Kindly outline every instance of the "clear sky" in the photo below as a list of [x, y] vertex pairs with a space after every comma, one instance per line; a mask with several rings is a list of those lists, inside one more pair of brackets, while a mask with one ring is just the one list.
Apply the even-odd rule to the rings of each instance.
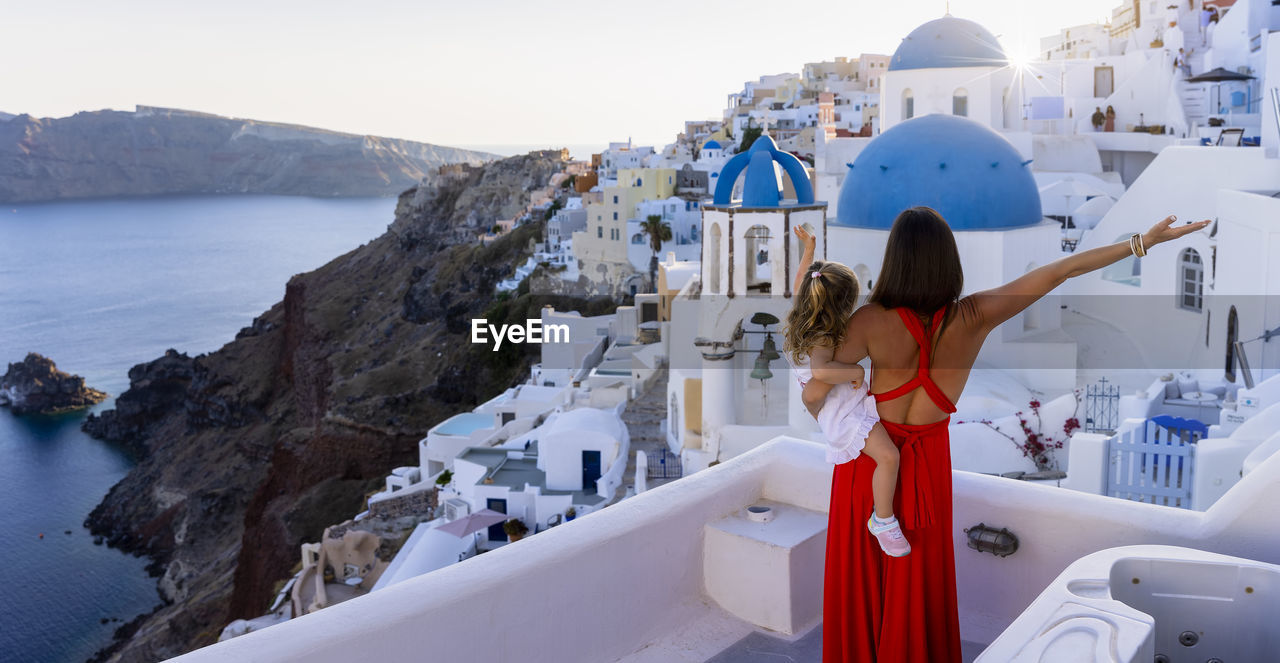
[[[8, 2], [0, 13], [0, 111], [55, 117], [104, 108], [131, 110], [135, 104], [165, 106], [446, 144], [585, 144], [627, 139], [660, 145], [672, 141], [686, 119], [718, 118], [729, 94], [760, 75], [800, 71], [804, 63], [867, 52], [891, 54], [910, 29], [945, 12], [946, 0], [791, 2], [780, 0], [478, 0], [441, 2], [434, 0], [219, 0], [199, 3], [168, 0], [63, 1]], [[952, 0], [951, 13], [980, 22], [998, 36], [1010, 54], [1031, 57], [1038, 51], [1039, 38], [1070, 26], [1107, 19], [1119, 0]]]

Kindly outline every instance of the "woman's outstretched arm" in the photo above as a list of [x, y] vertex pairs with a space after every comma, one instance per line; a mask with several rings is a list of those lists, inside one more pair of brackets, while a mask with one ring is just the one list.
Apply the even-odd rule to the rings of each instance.
[[[1031, 271], [1005, 285], [972, 294], [970, 298], [977, 311], [980, 325], [988, 331], [1014, 316], [1067, 280], [1099, 269], [1133, 255], [1129, 242], [1125, 240], [1068, 256]], [[1143, 246], [1149, 249], [1158, 244], [1176, 239], [1205, 228], [1211, 221], [1205, 220], [1172, 228], [1177, 217], [1171, 215], [1158, 223], [1142, 235]]]

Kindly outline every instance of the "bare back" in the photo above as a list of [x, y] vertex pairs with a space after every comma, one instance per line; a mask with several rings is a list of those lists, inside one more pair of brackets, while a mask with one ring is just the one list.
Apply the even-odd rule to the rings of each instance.
[[[865, 304], [850, 317], [845, 340], [835, 354], [836, 361], [854, 363], [869, 355], [872, 363], [870, 389], [873, 394], [885, 393], [911, 380], [919, 370], [920, 348], [896, 310], [887, 309], [877, 304]], [[965, 299], [950, 307], [942, 321], [936, 328], [931, 328], [929, 316], [920, 317], [921, 323], [933, 341], [933, 351], [929, 363], [932, 380], [952, 403], [956, 402], [963, 390], [974, 362], [989, 331], [972, 312], [973, 304]], [[891, 422], [915, 425], [932, 423], [943, 419], [948, 415], [929, 396], [924, 389], [917, 388], [903, 396], [879, 403], [878, 408], [881, 418]]]

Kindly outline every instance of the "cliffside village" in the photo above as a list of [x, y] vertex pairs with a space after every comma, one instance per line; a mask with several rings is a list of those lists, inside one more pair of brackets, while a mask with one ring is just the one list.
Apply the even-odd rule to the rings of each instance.
[[[563, 165], [514, 218], [475, 220], [476, 242], [490, 242], [524, 224], [545, 219], [543, 239], [498, 291], [610, 297], [628, 303], [598, 318], [544, 307], [540, 322], [568, 329], [568, 341], [544, 344], [527, 382], [424, 432], [417, 465], [393, 468], [364, 511], [301, 547], [299, 571], [284, 583], [267, 615], [227, 625], [224, 640], [379, 590], [501, 547], [746, 454], [783, 436], [822, 440], [777, 352], [800, 252], [790, 229], [805, 225], [818, 239], [818, 254], [850, 265], [866, 291], [874, 283], [893, 216], [925, 193], [877, 183], [884, 172], [926, 188], [955, 232], [964, 263], [966, 292], [993, 287], [1076, 250], [1113, 242], [1176, 209], [1189, 218], [1218, 218], [1213, 235], [1194, 238], [1178, 251], [1126, 261], [1073, 283], [1062, 302], [1036, 304], [992, 334], [978, 359], [998, 369], [972, 378], [952, 424], [953, 468], [1062, 488], [1061, 503], [1116, 493], [1106, 474], [1108, 451], [1134, 422], [1167, 415], [1203, 422], [1202, 435], [1224, 444], [1200, 446], [1178, 508], [1203, 511], [1243, 480], [1280, 442], [1262, 444], [1249, 421], [1280, 400], [1280, 380], [1254, 383], [1237, 350], [1242, 328], [1264, 330], [1258, 315], [1205, 295], [1211, 291], [1260, 294], [1247, 266], [1278, 258], [1257, 239], [1278, 233], [1255, 222], [1276, 214], [1276, 199], [1250, 192], [1275, 190], [1274, 148], [1280, 124], [1259, 100], [1280, 74], [1246, 38], [1277, 18], [1261, 3], [1237, 3], [1208, 22], [1209, 1], [1189, 6], [1124, 2], [1107, 24], [1076, 26], [1044, 39], [1034, 62], [1014, 62], [983, 26], [948, 15], [917, 27], [893, 55], [868, 54], [803, 65], [801, 72], [763, 76], [730, 95], [719, 119], [687, 121], [674, 142], [661, 148], [618, 142], [583, 162], [560, 153]], [[1121, 346], [1125, 338], [1150, 339], [1142, 370], [1116, 371], [1098, 349]], [[1033, 452], [1023, 415], [1030, 401], [1043, 431], [1067, 430], [1057, 454]], [[1148, 294], [1142, 311], [1115, 311], [1101, 295]], [[812, 624], [817, 608], [786, 625], [752, 622], [788, 634]], [[1053, 549], [1060, 534], [1049, 525], [1020, 529]], [[1096, 398], [1082, 391], [1101, 376], [1119, 387]], [[777, 602], [759, 598], [726, 609], [740, 616]], [[819, 536], [826, 521], [818, 512], [803, 534]], [[441, 167], [439, 178], [462, 176], [471, 165]], [[997, 191], [979, 201], [961, 192]], [[1116, 515], [1126, 533], [1141, 526]]]

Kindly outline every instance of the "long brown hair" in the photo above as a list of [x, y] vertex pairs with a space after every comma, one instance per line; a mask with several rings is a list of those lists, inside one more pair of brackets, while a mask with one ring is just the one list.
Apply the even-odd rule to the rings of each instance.
[[963, 288], [963, 273], [958, 250], [952, 230], [938, 212], [931, 208], [922, 206], [908, 209], [898, 215], [889, 233], [880, 273], [869, 299], [887, 309], [905, 307], [925, 317], [957, 301]]
[[784, 332], [784, 351], [790, 353], [795, 363], [803, 364], [814, 347], [838, 348], [844, 338], [849, 317], [853, 311], [860, 291], [858, 281], [852, 270], [839, 262], [816, 261], [808, 267], [795, 296], [795, 302], [787, 317]]
[[[921, 316], [929, 316], [940, 309], [949, 308], [958, 301], [963, 288], [963, 272], [954, 235], [950, 227], [936, 210], [924, 205], [903, 210], [895, 220], [888, 238], [880, 275], [868, 300], [889, 309], [904, 307]], [[938, 339], [952, 318], [949, 311], [944, 316], [938, 330], [930, 328], [925, 333], [932, 338], [936, 332]]]

